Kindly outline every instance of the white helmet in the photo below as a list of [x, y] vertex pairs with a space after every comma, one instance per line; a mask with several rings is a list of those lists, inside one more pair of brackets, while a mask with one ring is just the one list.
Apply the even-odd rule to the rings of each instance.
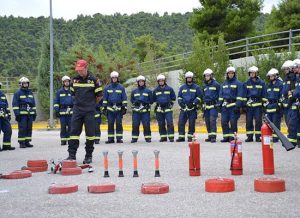
[[162, 80], [164, 80], [165, 82], [166, 78], [164, 75], [161, 74], [157, 76], [157, 81]]
[[293, 68], [294, 64], [294, 62], [290, 60], [288, 60], [284, 62], [282, 66], [282, 70], [289, 69]]
[[145, 77], [141, 75], [137, 77], [136, 80], [137, 82], [141, 80], [144, 81], [146, 81]]
[[275, 76], [279, 74], [279, 71], [277, 69], [273, 68], [270, 70], [269, 70], [266, 76], [268, 77], [271, 76]]
[[209, 69], [207, 69], [203, 72], [203, 76], [210, 75], [214, 74], [213, 73], [213, 71], [212, 70], [208, 68]]
[[248, 71], [249, 73], [253, 72], [257, 73], [258, 72], [258, 68], [255, 66], [253, 66], [249, 68]]
[[65, 76], [62, 77], [62, 82], [66, 81], [67, 80], [71, 81], [69, 80], [71, 80], [70, 77], [65, 75]]
[[118, 78], [119, 77], [119, 73], [115, 71], [112, 71], [110, 75], [111, 78]]
[[295, 68], [300, 67], [300, 59], [296, 59], [292, 62], [294, 62], [294, 66]]
[[19, 82], [20, 84], [23, 83], [29, 83], [29, 79], [25, 77], [21, 77], [23, 78], [20, 78]]
[[233, 67], [229, 67], [226, 69], [226, 73], [231, 72], [232, 72], [236, 73], [236, 69]]
[[185, 78], [193, 78], [194, 74], [193, 72], [189, 71], [185, 73]]

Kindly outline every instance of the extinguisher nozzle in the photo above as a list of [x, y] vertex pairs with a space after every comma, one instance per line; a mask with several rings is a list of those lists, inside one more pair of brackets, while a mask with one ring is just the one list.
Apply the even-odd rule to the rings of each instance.
[[155, 170], [155, 177], [160, 177], [160, 171], [159, 170]]
[[133, 174], [133, 177], [139, 177], [138, 172], [136, 169]]
[[119, 171], [119, 173], [118, 177], [124, 177], [123, 171]]
[[109, 175], [108, 171], [106, 171], [105, 170], [104, 175], [105, 178], [109, 177]]

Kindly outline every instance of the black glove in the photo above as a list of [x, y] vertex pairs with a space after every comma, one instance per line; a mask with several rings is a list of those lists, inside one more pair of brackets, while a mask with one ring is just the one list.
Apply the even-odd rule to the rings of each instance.
[[183, 109], [187, 106], [183, 103], [180, 103], [179, 106]]
[[55, 113], [55, 114], [58, 119], [60, 117], [60, 113], [58, 112]]
[[21, 117], [20, 115], [16, 115], [15, 119], [18, 123], [19, 121], [20, 123]]
[[191, 109], [195, 107], [195, 104], [192, 102], [191, 102], [187, 104], [188, 108]]
[[240, 113], [240, 107], [235, 107], [234, 110], [235, 113]]
[[122, 115], [125, 115], [127, 112], [127, 107], [126, 106], [122, 106], [121, 109]]
[[36, 119], [36, 114], [35, 114], [33, 115], [32, 116], [34, 122]]

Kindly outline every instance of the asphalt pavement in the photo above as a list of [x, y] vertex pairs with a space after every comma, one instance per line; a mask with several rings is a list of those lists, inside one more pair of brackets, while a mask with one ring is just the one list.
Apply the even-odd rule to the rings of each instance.
[[[197, 135], [201, 145], [201, 177], [190, 177], [188, 169], [189, 148], [187, 142], [177, 143], [159, 143], [159, 133], [153, 133], [152, 143], [145, 143], [144, 139], [141, 134], [137, 144], [130, 144], [131, 132], [124, 132], [124, 144], [103, 144], [108, 135], [104, 131], [100, 145], [95, 145], [92, 165], [96, 171], [89, 173], [85, 169], [81, 175], [71, 176], [54, 175], [48, 172], [34, 173], [31, 178], [16, 180], [0, 179], [0, 205], [1, 217], [65, 217], [218, 217], [300, 217], [300, 148], [287, 152], [278, 142], [274, 146], [275, 173], [274, 177], [283, 178], [286, 182], [286, 191], [281, 193], [258, 193], [254, 191], [254, 178], [263, 177], [261, 143], [243, 143], [243, 166], [244, 172], [242, 176], [231, 176], [230, 167], [230, 143], [220, 143], [221, 135], [218, 135], [218, 142], [214, 144], [204, 142], [206, 135], [201, 133]], [[6, 173], [21, 168], [30, 159], [63, 159], [67, 157], [67, 146], [60, 146], [59, 132], [35, 130], [33, 134], [33, 148], [22, 149], [18, 148], [14, 151], [0, 152], [0, 173]], [[234, 178], [236, 191], [228, 193], [207, 193], [204, 188], [205, 180], [217, 177]], [[141, 193], [141, 184], [150, 182], [161, 182], [168, 183], [170, 187], [170, 193], [159, 195], [145, 195]], [[57, 195], [51, 195], [47, 193], [49, 187], [52, 183], [79, 184], [79, 191], [71, 194]], [[97, 183], [116, 183], [116, 192], [104, 194], [90, 194], [87, 190], [87, 185]], [[118, 178], [118, 150], [124, 150], [124, 178]], [[160, 178], [154, 178], [154, 150], [160, 150]], [[138, 150], [138, 164], [139, 178], [133, 178], [132, 150]], [[108, 151], [109, 169], [110, 178], [104, 178], [103, 159], [102, 151]], [[77, 159], [80, 164], [85, 156], [84, 145], [84, 134], [82, 134]], [[17, 131], [13, 130], [13, 145], [17, 147]], [[239, 136], [244, 141], [245, 135]]]

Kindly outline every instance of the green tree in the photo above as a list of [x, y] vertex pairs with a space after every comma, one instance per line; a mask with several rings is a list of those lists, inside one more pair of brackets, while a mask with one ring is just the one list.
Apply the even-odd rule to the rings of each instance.
[[262, 5], [262, 0], [229, 0], [215, 1], [199, 0], [202, 7], [193, 10], [193, 14], [190, 20], [190, 24], [192, 28], [196, 31], [201, 39], [204, 40], [212, 39], [217, 42], [219, 34], [223, 34], [225, 41], [231, 41], [240, 39], [244, 38], [254, 30], [253, 22], [260, 13]]
[[138, 61], [143, 62], [144, 62], [148, 52], [150, 52], [148, 51], [154, 52], [154, 59], [157, 59], [162, 57], [166, 54], [167, 48], [167, 43], [161, 43], [155, 40], [152, 36], [148, 35], [142, 35], [144, 36], [136, 37], [134, 41], [135, 42], [135, 46], [134, 53], [137, 55]]
[[300, 4], [299, 0], [281, 0], [277, 7], [273, 7], [273, 8], [270, 15], [267, 20], [266, 31], [269, 32], [283, 31], [291, 29], [299, 29], [300, 27]]
[[205, 69], [209, 68], [213, 70], [216, 80], [220, 82], [224, 80], [224, 74], [229, 64], [229, 58], [228, 54], [224, 40], [222, 36], [220, 36], [217, 43], [211, 40], [203, 41], [197, 37], [194, 38], [193, 45], [193, 53], [188, 59], [186, 63], [184, 63], [183, 68], [186, 71], [192, 71], [195, 75], [195, 79], [197, 83], [202, 84], [203, 82], [203, 73]]
[[258, 52], [255, 56], [254, 55], [256, 64], [259, 69], [260, 75], [262, 79], [265, 79], [266, 77], [267, 72], [272, 68], [275, 68], [279, 70], [280, 73], [281, 71], [281, 76], [284, 76], [282, 71], [281, 68], [284, 61], [289, 60], [293, 60], [298, 56], [293, 48], [292, 52], [286, 52], [282, 51], [281, 53], [276, 53], [275, 50], [271, 50], [265, 51], [264, 52], [260, 54]]
[[110, 55], [112, 60], [114, 70], [118, 71], [120, 74], [120, 80], [121, 82], [125, 82], [126, 80], [135, 76], [139, 73], [136, 72], [135, 66], [137, 62], [136, 58], [134, 54], [134, 50], [131, 44], [127, 42], [123, 37], [122, 39], [118, 40], [116, 44], [113, 47], [112, 54]]
[[[37, 79], [38, 87], [38, 98], [43, 110], [47, 115], [49, 114], [50, 104], [50, 53], [49, 32], [46, 32], [46, 33], [42, 40], [41, 41], [41, 54], [38, 67], [38, 75]], [[59, 48], [57, 44], [58, 43], [54, 43], [54, 67], [53, 65], [54, 73], [54, 90], [56, 90], [61, 86], [60, 77], [61, 64], [60, 63]]]

